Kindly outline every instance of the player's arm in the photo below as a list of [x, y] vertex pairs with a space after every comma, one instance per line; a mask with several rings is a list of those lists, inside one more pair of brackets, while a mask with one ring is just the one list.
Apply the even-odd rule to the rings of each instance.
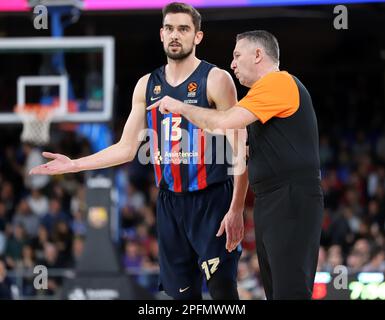
[[[226, 249], [230, 251], [234, 250], [243, 238], [244, 230], [243, 218], [244, 204], [248, 186], [248, 181], [247, 170], [245, 161], [246, 143], [246, 139], [247, 133], [245, 128], [225, 131], [226, 136], [233, 150], [234, 174], [234, 188], [233, 195], [230, 207], [222, 222], [218, 231], [217, 236], [221, 236], [224, 231], [226, 232]], [[216, 68], [209, 73], [207, 84], [209, 100], [212, 100], [218, 111], [225, 112], [230, 109], [237, 103], [237, 92], [233, 81], [231, 77], [226, 71]]]
[[43, 152], [43, 156], [53, 160], [45, 164], [36, 167], [31, 170], [29, 174], [44, 174], [53, 175], [74, 172], [78, 172], [86, 170], [92, 170], [105, 168], [118, 165], [133, 160], [139, 147], [141, 142], [144, 138], [146, 125], [146, 108], [145, 93], [149, 75], [146, 75], [139, 80], [134, 90], [132, 101], [132, 110], [127, 120], [120, 140], [116, 143], [98, 152], [91, 155], [73, 160], [64, 155], [55, 153]]

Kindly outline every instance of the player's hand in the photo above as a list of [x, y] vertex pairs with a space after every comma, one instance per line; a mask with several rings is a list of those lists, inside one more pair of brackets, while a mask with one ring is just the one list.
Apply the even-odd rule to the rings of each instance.
[[148, 111], [159, 107], [159, 111], [163, 114], [173, 113], [176, 114], [182, 114], [183, 112], [183, 108], [184, 104], [180, 101], [175, 99], [168, 96], [164, 97], [148, 107], [147, 108]]
[[76, 172], [76, 168], [73, 160], [64, 155], [56, 153], [44, 152], [41, 154], [46, 158], [53, 160], [45, 164], [40, 165], [35, 167], [30, 170], [29, 175], [35, 175], [39, 174], [42, 175], [54, 175], [72, 172]]
[[216, 236], [219, 237], [226, 231], [226, 249], [230, 252], [234, 250], [242, 240], [244, 235], [243, 209], [241, 210], [236, 210], [230, 209], [224, 217], [222, 221], [219, 229]]

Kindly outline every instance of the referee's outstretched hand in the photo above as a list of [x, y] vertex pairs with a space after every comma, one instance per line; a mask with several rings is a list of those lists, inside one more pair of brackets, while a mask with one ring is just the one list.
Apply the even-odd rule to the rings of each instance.
[[238, 210], [230, 209], [224, 217], [222, 221], [219, 229], [216, 235], [218, 237], [222, 236], [225, 231], [226, 234], [226, 249], [230, 252], [236, 249], [237, 245], [242, 241], [244, 234], [243, 209]]

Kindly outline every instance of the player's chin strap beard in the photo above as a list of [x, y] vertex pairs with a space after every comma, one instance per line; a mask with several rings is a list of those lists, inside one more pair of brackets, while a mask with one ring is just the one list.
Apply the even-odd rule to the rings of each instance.
[[192, 49], [188, 52], [184, 52], [182, 47], [182, 52], [181, 52], [175, 56], [171, 54], [172, 53], [167, 51], [169, 50], [164, 50], [166, 51], [166, 55], [169, 59], [177, 61], [181, 61], [187, 58], [193, 53], [193, 49]]

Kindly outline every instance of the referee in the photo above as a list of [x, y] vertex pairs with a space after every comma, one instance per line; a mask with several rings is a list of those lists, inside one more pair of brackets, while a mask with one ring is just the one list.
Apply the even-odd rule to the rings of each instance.
[[231, 67], [240, 83], [250, 89], [246, 96], [233, 107], [225, 111], [220, 111], [187, 105], [167, 96], [148, 108], [159, 107], [162, 113], [179, 113], [201, 128], [213, 129], [238, 129], [247, 127], [248, 132], [249, 150], [248, 173], [250, 184], [256, 196], [254, 212], [257, 251], [264, 288], [268, 299], [311, 299], [317, 263], [323, 213], [323, 196], [320, 183], [319, 142], [317, 121], [310, 95], [302, 83], [294, 76], [285, 71], [279, 71], [279, 47], [276, 38], [268, 32], [261, 30], [242, 33], [237, 36]]

